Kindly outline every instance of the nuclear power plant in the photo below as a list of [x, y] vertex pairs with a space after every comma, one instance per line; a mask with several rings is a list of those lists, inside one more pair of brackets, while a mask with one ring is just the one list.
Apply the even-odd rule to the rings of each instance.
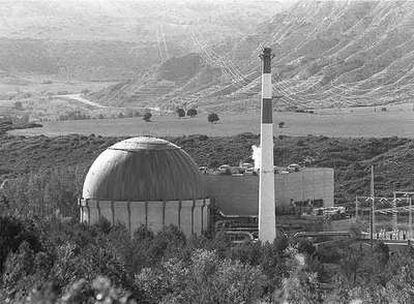
[[[81, 221], [91, 224], [98, 222], [101, 217], [105, 218], [113, 224], [119, 223], [124, 224], [131, 233], [142, 225], [155, 232], [160, 231], [163, 227], [171, 225], [177, 226], [186, 236], [199, 235], [207, 231], [215, 233], [220, 225], [225, 226], [230, 223], [238, 232], [247, 229], [251, 232], [258, 232], [258, 240], [272, 242], [276, 237], [276, 213], [282, 210], [304, 205], [317, 207], [324, 206], [333, 206], [334, 188], [334, 174], [331, 168], [307, 168], [291, 171], [275, 172], [273, 145], [273, 123], [271, 69], [272, 52], [270, 48], [265, 48], [260, 56], [262, 63], [262, 92], [260, 148], [253, 146], [253, 156], [258, 175], [227, 176], [214, 174], [201, 174], [195, 162], [183, 149], [163, 139], [144, 137], [131, 138], [114, 144], [99, 155], [91, 166], [85, 179], [82, 197], [79, 202]], [[251, 227], [244, 227], [247, 219]]]
[[114, 224], [118, 222], [123, 224], [132, 232], [142, 225], [155, 232], [161, 230], [163, 226], [173, 225], [177, 226], [188, 236], [194, 234], [199, 235], [204, 231], [208, 231], [209, 211], [210, 201], [204, 190], [204, 186], [196, 165], [190, 156], [179, 147], [165, 140], [146, 137], [138, 137], [125, 140], [115, 144], [99, 155], [92, 165], [85, 179], [82, 198], [80, 202], [81, 210], [81, 221], [93, 224], [103, 217]]

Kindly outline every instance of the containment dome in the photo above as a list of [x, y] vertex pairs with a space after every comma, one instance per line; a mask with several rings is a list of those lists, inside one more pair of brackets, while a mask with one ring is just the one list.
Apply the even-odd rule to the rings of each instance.
[[201, 178], [195, 163], [189, 155], [179, 147], [165, 140], [147, 137], [137, 137], [122, 141], [113, 145], [99, 155], [92, 165], [87, 175], [84, 183], [83, 194], [83, 199], [94, 199], [124, 201], [161, 201], [195, 199], [202, 198], [204, 194]]
[[209, 211], [210, 201], [205, 194], [201, 176], [196, 165], [190, 156], [179, 147], [165, 140], [147, 137], [138, 137], [125, 140], [115, 144], [107, 149], [99, 155], [90, 168], [85, 180], [83, 190], [83, 196], [80, 200], [80, 217], [82, 222], [95, 223], [102, 217], [108, 220], [113, 224], [122, 223], [132, 232], [142, 225], [156, 232], [169, 225], [174, 225], [178, 227], [188, 236], [195, 234], [200, 234], [209, 228]]

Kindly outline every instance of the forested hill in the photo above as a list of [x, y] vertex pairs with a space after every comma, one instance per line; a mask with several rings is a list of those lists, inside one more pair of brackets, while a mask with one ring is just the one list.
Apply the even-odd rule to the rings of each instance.
[[[155, 73], [109, 88], [94, 97], [106, 104], [141, 105], [158, 103], [161, 107], [173, 108], [180, 104], [212, 108], [257, 107], [257, 94], [260, 93], [260, 63], [258, 56], [261, 46], [271, 46], [276, 56], [273, 61], [273, 78], [275, 95], [283, 97], [276, 100], [276, 107], [291, 109], [299, 108], [360, 106], [407, 102], [413, 100], [414, 56], [414, 2], [406, 0], [402, 1], [312, 1], [304, 0], [297, 3], [287, 10], [276, 14], [272, 19], [259, 25], [253, 34], [248, 34], [236, 39], [229, 39], [215, 44], [209, 43], [200, 35], [192, 35], [192, 42], [196, 48], [199, 60], [194, 61], [194, 56], [174, 57], [164, 62]], [[171, 78], [167, 76], [169, 67], [179, 65], [185, 71], [187, 66], [194, 66], [194, 71], [185, 78]]]
[[[369, 194], [370, 166], [375, 165], [376, 192], [380, 195], [392, 195], [393, 190], [409, 190], [414, 188], [414, 141], [395, 137], [378, 139], [357, 138], [353, 139], [339, 138], [331, 138], [320, 136], [307, 136], [305, 137], [284, 137], [275, 139], [275, 165], [287, 165], [291, 163], [299, 163], [306, 158], [313, 159], [311, 166], [324, 167], [330, 167], [335, 169], [335, 190], [337, 202], [353, 201], [356, 195], [365, 195]], [[2, 179], [28, 175], [39, 176], [51, 170], [58, 170], [60, 178], [72, 184], [66, 190], [80, 191], [87, 170], [94, 160], [102, 151], [123, 138], [71, 135], [52, 138], [43, 136], [31, 137], [22, 137], [2, 136], [0, 147], [0, 184]], [[200, 166], [218, 167], [223, 164], [237, 165], [240, 160], [248, 161], [251, 154], [251, 145], [258, 144], [260, 136], [248, 133], [230, 137], [208, 137], [204, 135], [197, 135], [184, 137], [166, 138], [181, 147], [191, 155]], [[42, 181], [41, 185], [46, 186], [49, 181]]]

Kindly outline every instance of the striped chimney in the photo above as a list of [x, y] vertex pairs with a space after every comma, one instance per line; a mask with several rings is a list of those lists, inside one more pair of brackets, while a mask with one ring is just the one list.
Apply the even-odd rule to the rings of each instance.
[[261, 157], [259, 199], [259, 239], [263, 242], [273, 242], [276, 237], [275, 201], [274, 174], [274, 161], [273, 142], [272, 95], [271, 72], [271, 60], [274, 56], [271, 52], [271, 48], [264, 48], [260, 57], [263, 63], [262, 84], [262, 96], [261, 119], [261, 135], [260, 139], [261, 153]]

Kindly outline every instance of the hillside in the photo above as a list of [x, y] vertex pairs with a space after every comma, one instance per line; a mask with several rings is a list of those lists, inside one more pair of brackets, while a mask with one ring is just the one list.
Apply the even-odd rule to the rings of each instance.
[[228, 1], [146, 0], [116, 0], [112, 1], [76, 0], [59, 1], [39, 0], [2, 0], [0, 15], [0, 72], [45, 74], [69, 80], [127, 80], [142, 72], [175, 56], [180, 56], [195, 50], [191, 40], [191, 31], [196, 30], [204, 35], [208, 42], [238, 38], [250, 32], [260, 23], [282, 9], [283, 5], [276, 1], [263, 3], [251, 0], [235, 3]]
[[[353, 201], [356, 195], [367, 195], [369, 191], [369, 169], [371, 165], [375, 165], [376, 195], [392, 195], [393, 190], [408, 190], [413, 189], [414, 185], [412, 177], [414, 173], [414, 141], [395, 137], [376, 139], [357, 138], [353, 139], [341, 138], [330, 138], [322, 136], [307, 136], [305, 137], [284, 137], [275, 139], [275, 164], [280, 166], [302, 162], [305, 158], [313, 159], [311, 166], [322, 167], [330, 167], [335, 169], [335, 189], [336, 201], [340, 203]], [[68, 178], [63, 171], [69, 169], [71, 175], [77, 173], [77, 180], [82, 183], [83, 178], [92, 162], [99, 154], [109, 146], [124, 138], [112, 137], [70, 135], [51, 138], [45, 136], [29, 137], [2, 136], [0, 147], [0, 180], [8, 177], [12, 178], [20, 175], [39, 174], [48, 170], [63, 170], [61, 178]], [[259, 136], [249, 133], [231, 137], [210, 137], [201, 135], [167, 138], [181, 147], [193, 157], [198, 165], [202, 166], [217, 167], [222, 164], [236, 165], [241, 161], [249, 161], [251, 154], [251, 145], [259, 143]]]
[[155, 64], [159, 60], [151, 45], [141, 45], [135, 42], [116, 41], [58, 40], [47, 40], [27, 38], [23, 38], [15, 39], [0, 37], [0, 72], [12, 75], [40, 75], [44, 78], [54, 78], [67, 81], [79, 80], [90, 81], [118, 81], [130, 78], [135, 76], [137, 69], [141, 69], [148, 64]]
[[[258, 107], [257, 99], [260, 92], [260, 62], [257, 57], [262, 45], [271, 46], [276, 56], [273, 62], [273, 79], [275, 96], [283, 96], [275, 101], [277, 107], [283, 109], [296, 109], [377, 105], [412, 102], [413, 98], [412, 88], [414, 73], [414, 1], [403, 1], [300, 1], [288, 9], [274, 15], [272, 19], [259, 25], [254, 32], [243, 36], [211, 43], [202, 32], [192, 31], [192, 41], [200, 56], [202, 63], [201, 68], [186, 81], [176, 80], [171, 81], [163, 77], [166, 65], [161, 65], [155, 73], [111, 87], [95, 96], [102, 103], [116, 104], [118, 102], [138, 105], [150, 102], [170, 110], [178, 105], [203, 107], [209, 109], [243, 109]], [[172, 57], [169, 61], [184, 62], [183, 66], [191, 64], [191, 60], [187, 57]], [[199, 82], [200, 77], [213, 80], [209, 82]], [[118, 101], [114, 99], [115, 95], [124, 97]], [[168, 89], [164, 88], [168, 80]], [[140, 94], [144, 91], [150, 94]]]

